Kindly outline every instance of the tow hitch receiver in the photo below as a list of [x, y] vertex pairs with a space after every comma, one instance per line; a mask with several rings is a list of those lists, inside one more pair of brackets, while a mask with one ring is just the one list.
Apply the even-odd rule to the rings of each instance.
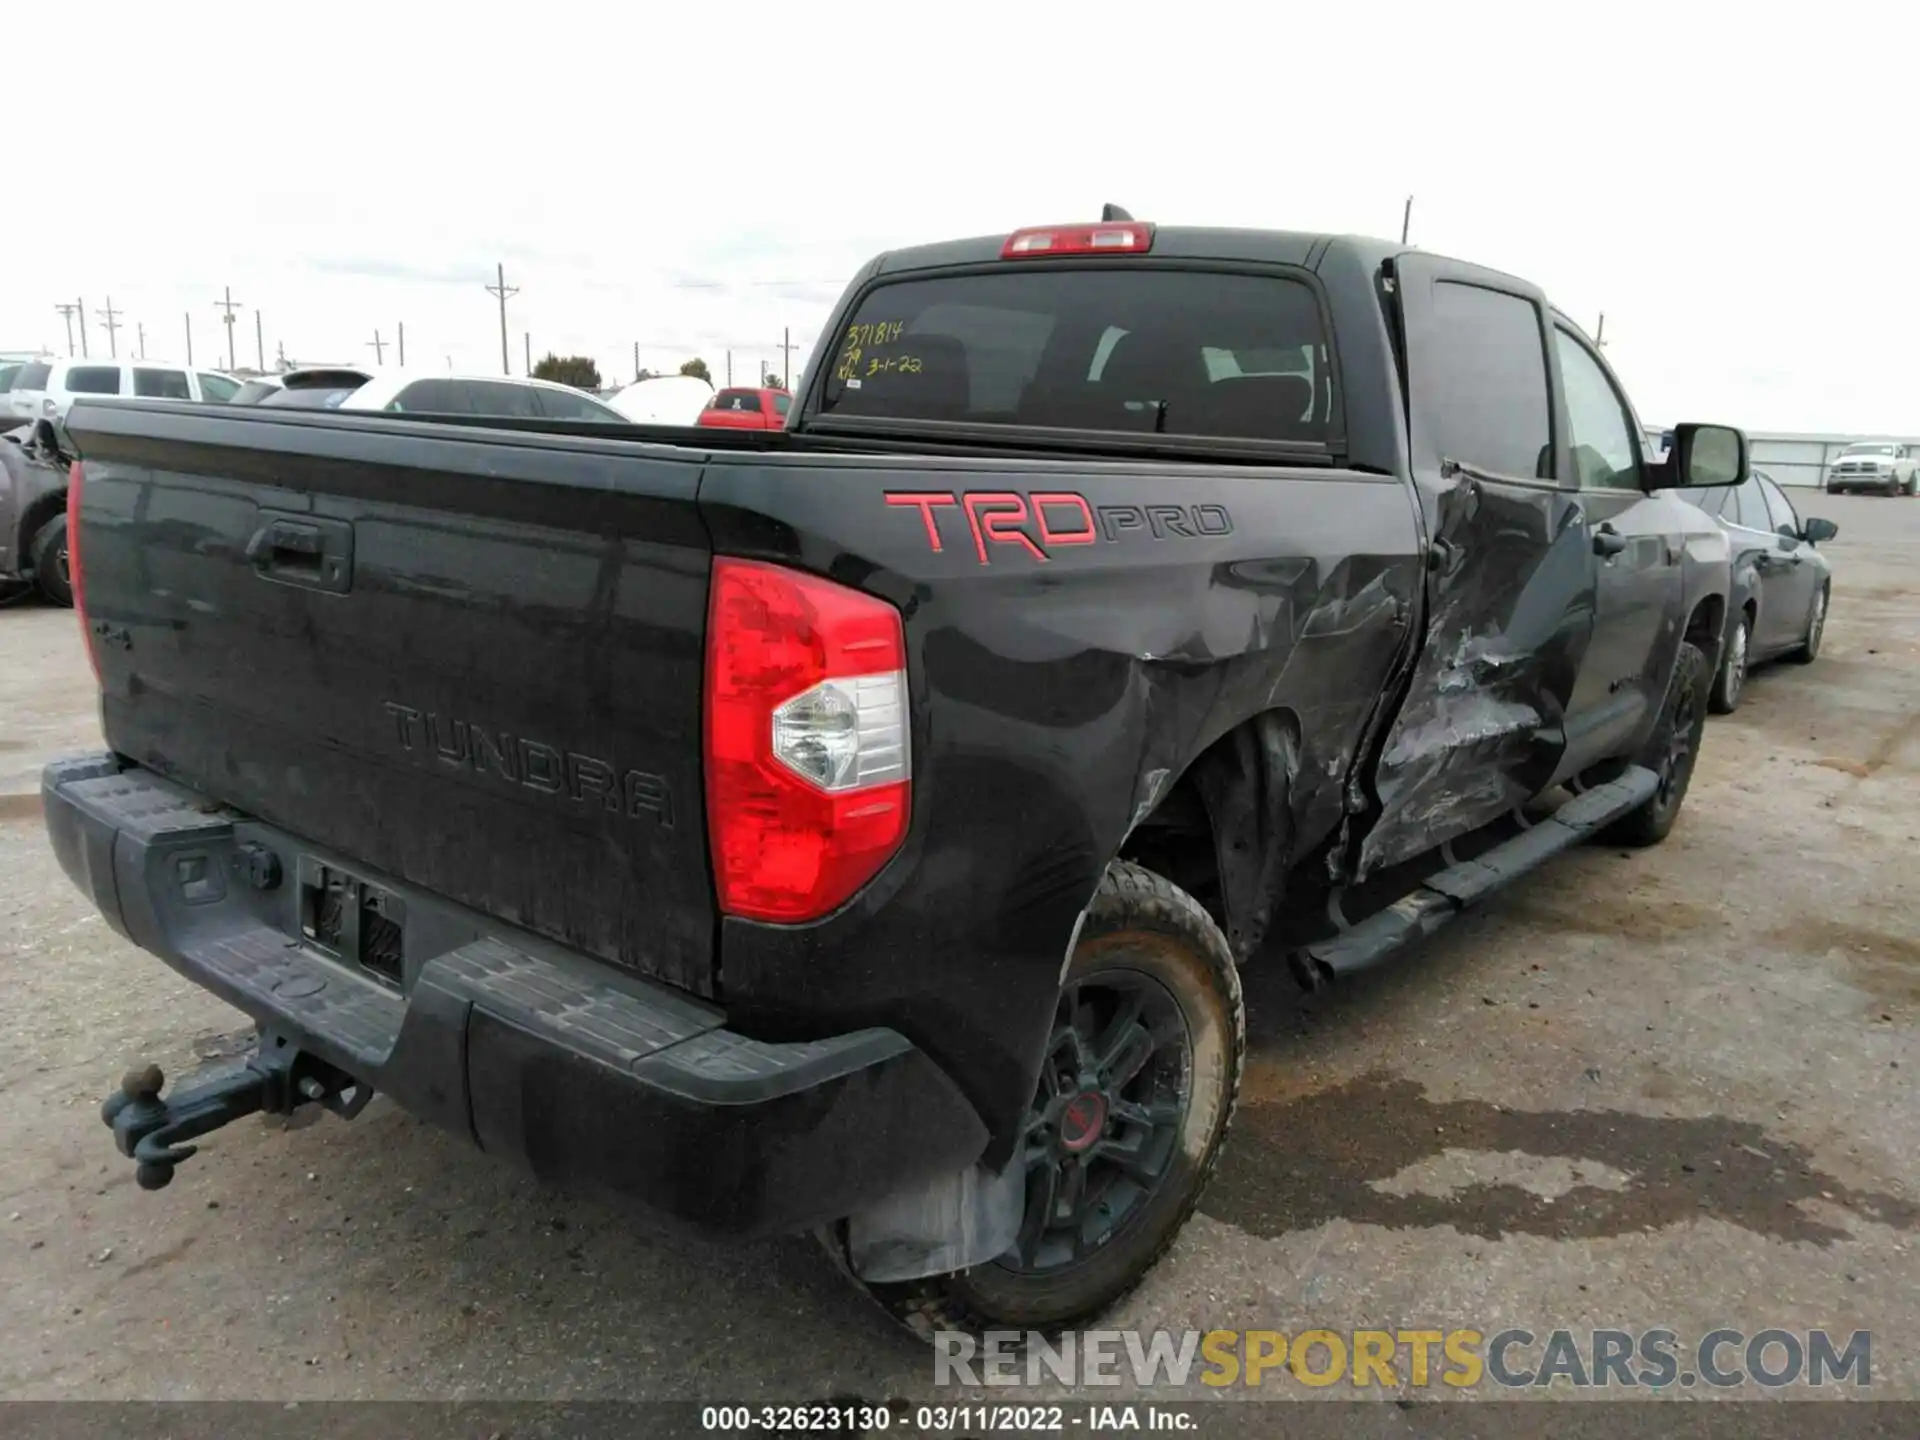
[[165, 1075], [154, 1063], [127, 1072], [118, 1091], [102, 1104], [102, 1120], [113, 1130], [118, 1151], [136, 1161], [136, 1181], [143, 1190], [158, 1190], [170, 1183], [176, 1166], [197, 1152], [197, 1145], [181, 1144], [253, 1113], [290, 1114], [300, 1105], [314, 1102], [348, 1119], [355, 1117], [371, 1098], [371, 1088], [288, 1046], [262, 1046], [241, 1065], [200, 1072], [164, 1099]]

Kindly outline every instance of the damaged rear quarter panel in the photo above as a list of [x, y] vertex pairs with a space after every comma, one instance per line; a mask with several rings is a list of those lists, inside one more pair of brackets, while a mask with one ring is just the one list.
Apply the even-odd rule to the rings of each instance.
[[[1418, 574], [1419, 535], [1412, 494], [1401, 478], [1326, 469], [913, 457], [910, 468], [876, 457], [715, 460], [700, 497], [719, 551], [797, 564], [891, 599], [905, 615], [913, 714], [914, 798], [910, 835], [902, 854], [842, 913], [798, 929], [723, 921], [720, 988], [730, 1012], [780, 1028], [825, 1033], [869, 1024], [896, 1027], [956, 1077], [994, 1131], [1005, 1136], [1024, 1109], [1073, 927], [1127, 833], [1210, 743], [1251, 715], [1283, 711], [1300, 737], [1298, 781], [1291, 798], [1302, 844], [1328, 832], [1341, 815], [1341, 790], [1361, 729], [1406, 638]], [[1082, 496], [1094, 515], [1126, 507], [1214, 507], [1231, 525], [1181, 534], [1128, 526], [1110, 543], [1047, 543], [1073, 527], [1077, 504], [1055, 505], [1048, 532], [1034, 518], [1033, 494]], [[1007, 507], [995, 544], [976, 534], [958, 498], [971, 493], [1025, 497], [1024, 517]], [[928, 519], [921, 506], [887, 503], [902, 492], [956, 496]], [[1034, 544], [1005, 543], [1015, 527]]]

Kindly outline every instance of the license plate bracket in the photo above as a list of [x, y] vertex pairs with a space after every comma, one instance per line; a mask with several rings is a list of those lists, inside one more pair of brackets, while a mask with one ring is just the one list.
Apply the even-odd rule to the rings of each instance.
[[403, 988], [406, 905], [400, 897], [353, 874], [309, 856], [301, 856], [298, 868], [299, 920], [302, 937], [311, 946], [341, 963], [351, 965], [393, 989]]

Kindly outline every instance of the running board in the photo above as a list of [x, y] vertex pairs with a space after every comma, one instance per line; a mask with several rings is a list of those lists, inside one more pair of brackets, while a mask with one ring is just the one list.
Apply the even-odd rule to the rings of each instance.
[[1332, 937], [1307, 947], [1302, 954], [1315, 978], [1343, 977], [1376, 967], [1404, 947], [1431, 934], [1462, 911], [1559, 854], [1583, 842], [1651, 797], [1658, 786], [1657, 776], [1649, 769], [1634, 766], [1615, 780], [1582, 792], [1544, 819], [1473, 860], [1458, 862], [1434, 875], [1408, 895]]

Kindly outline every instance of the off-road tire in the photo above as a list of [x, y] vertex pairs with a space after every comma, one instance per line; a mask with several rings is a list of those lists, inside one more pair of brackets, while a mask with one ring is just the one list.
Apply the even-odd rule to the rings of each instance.
[[1165, 878], [1131, 863], [1114, 862], [1099, 885], [1063, 981], [1063, 990], [1117, 971], [1140, 972], [1167, 989], [1185, 1022], [1189, 1044], [1187, 1097], [1169, 1167], [1130, 1215], [1085, 1258], [1054, 1274], [1022, 1274], [998, 1259], [952, 1274], [908, 1282], [861, 1286], [897, 1319], [929, 1341], [937, 1331], [1019, 1330], [1053, 1335], [1101, 1314], [1136, 1287], [1167, 1252], [1193, 1213], [1222, 1150], [1236, 1104], [1245, 1051], [1244, 1006], [1235, 962], [1223, 933], [1197, 901]]
[[1710, 711], [1716, 715], [1728, 715], [1736, 710], [1743, 692], [1751, 657], [1752, 622], [1744, 608], [1736, 614], [1734, 625], [1729, 629], [1727, 641], [1709, 696]]
[[1830, 585], [1824, 584], [1816, 592], [1815, 601], [1808, 618], [1808, 631], [1805, 640], [1785, 657], [1796, 663], [1805, 664], [1813, 662], [1819, 655], [1823, 643], [1824, 631], [1830, 605]]
[[1666, 838], [1678, 817], [1695, 766], [1709, 711], [1710, 670], [1706, 656], [1695, 644], [1685, 641], [1681, 642], [1658, 720], [1637, 763], [1653, 771], [1661, 780], [1652, 796], [1608, 827], [1604, 838], [1612, 843], [1636, 847], [1655, 845]]
[[71, 607], [73, 600], [66, 564], [67, 542], [67, 520], [65, 514], [58, 514], [43, 525], [35, 535], [29, 547], [36, 583], [43, 596], [50, 602], [60, 606]]

